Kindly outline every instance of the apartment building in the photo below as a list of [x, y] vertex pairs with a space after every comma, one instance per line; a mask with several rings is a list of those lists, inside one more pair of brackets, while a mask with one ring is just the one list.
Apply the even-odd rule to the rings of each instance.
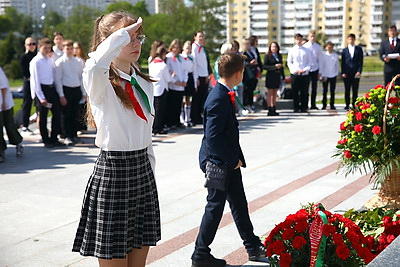
[[227, 21], [228, 21], [227, 39], [230, 41], [234, 39], [241, 40], [251, 35], [259, 36], [259, 52], [267, 52], [269, 41], [276, 41], [281, 44], [281, 48], [284, 52], [293, 45], [293, 37], [296, 32], [307, 36], [309, 29], [314, 29], [318, 33], [323, 34], [325, 39], [334, 43], [337, 48], [345, 47], [348, 33], [354, 33], [357, 38], [357, 42], [363, 46], [367, 52], [373, 52], [377, 50], [383, 37], [387, 34], [387, 29], [392, 23], [400, 27], [400, 0], [297, 0], [234, 0], [228, 3]]
[[[4, 9], [7, 7], [12, 7], [16, 8], [18, 12], [32, 16], [34, 18], [39, 18], [43, 16], [49, 10], [55, 11], [65, 17], [68, 17], [71, 13], [73, 9], [79, 5], [82, 5], [97, 9], [104, 10], [109, 4], [117, 2], [122, 0], [5, 0], [0, 0], [0, 15], [4, 13]], [[149, 13], [152, 14], [158, 12], [159, 0], [145, 0]], [[124, 0], [122, 1], [130, 2], [131, 4], [135, 4], [142, 0]]]

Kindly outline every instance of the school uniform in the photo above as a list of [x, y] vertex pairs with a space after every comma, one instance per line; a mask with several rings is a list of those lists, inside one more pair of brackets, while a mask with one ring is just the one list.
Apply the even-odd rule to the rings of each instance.
[[[43, 56], [40, 52], [30, 61], [30, 69], [31, 77], [30, 81], [32, 98], [34, 98], [39, 112], [39, 128], [42, 139], [45, 145], [58, 143], [58, 134], [60, 133], [61, 119], [61, 107], [59, 97], [63, 95], [63, 91], [55, 87], [55, 68], [53, 59]], [[49, 137], [47, 126], [47, 116], [50, 109], [52, 114], [51, 127], [51, 133]], [[52, 105], [50, 108], [41, 104], [40, 100], [45, 100]]]
[[271, 55], [266, 54], [264, 60], [264, 67], [267, 71], [265, 84], [268, 89], [279, 89], [281, 84], [284, 79], [284, 69], [283, 67], [278, 69], [275, 65], [278, 64], [283, 64], [282, 55], [280, 54], [275, 53], [271, 53]]
[[77, 137], [78, 126], [77, 123], [79, 116], [79, 103], [82, 98], [82, 96], [87, 94], [83, 88], [82, 79], [83, 66], [81, 62], [76, 58], [72, 56], [70, 57], [64, 54], [55, 62], [56, 72], [56, 89], [64, 94], [59, 96], [65, 96], [67, 101], [67, 105], [62, 107], [62, 114], [61, 118], [62, 124], [62, 131], [66, 138], [73, 139]]
[[[308, 49], [307, 49], [302, 46], [295, 45], [290, 49], [288, 53], [287, 64], [291, 74], [291, 80], [293, 96], [294, 112], [302, 111], [300, 112], [306, 112], [308, 108], [308, 90], [310, 78], [309, 77], [309, 73], [311, 66], [311, 54]], [[304, 70], [304, 73], [295, 73], [300, 70]]]
[[198, 76], [196, 70], [196, 65], [194, 61], [194, 59], [191, 55], [187, 55], [182, 53], [181, 56], [183, 60], [184, 69], [187, 73], [188, 77], [187, 82], [184, 93], [185, 96], [193, 96], [194, 93], [197, 86], [196, 83]]
[[322, 49], [320, 45], [315, 42], [313, 42], [313, 43], [309, 41], [304, 44], [304, 47], [308, 49], [311, 53], [311, 63], [309, 75], [310, 75], [311, 91], [311, 109], [317, 109], [316, 104], [317, 89], [318, 83], [318, 74], [320, 74], [320, 64], [322, 53]]
[[327, 100], [328, 84], [330, 87], [330, 105], [331, 109], [335, 109], [334, 105], [335, 99], [335, 92], [337, 76], [339, 73], [339, 61], [338, 56], [335, 52], [329, 53], [327, 50], [326, 53], [322, 54], [320, 68], [321, 75], [323, 78], [323, 98], [322, 102], [323, 106], [323, 110], [327, 105]]
[[[128, 95], [133, 93], [142, 109], [142, 113], [132, 108], [125, 108], [116, 94], [109, 80], [109, 70], [111, 62], [117, 57], [123, 47], [131, 41], [129, 33], [124, 29], [120, 29], [112, 34], [99, 45], [95, 52], [90, 53], [83, 74], [83, 81], [97, 128], [95, 143], [101, 150], [87, 185], [81, 213], [81, 217], [72, 250], [84, 256], [93, 256], [105, 259], [125, 258], [128, 253], [134, 248], [141, 248], [145, 246], [154, 246], [160, 239], [160, 215], [156, 185], [154, 176], [155, 162], [151, 135], [154, 111], [153, 104], [153, 88], [152, 83], [145, 80], [135, 73], [134, 68], [131, 75], [116, 70], [121, 79], [121, 86], [127, 90]], [[130, 80], [138, 83], [148, 99], [148, 103], [136, 87], [127, 85]], [[145, 103], [149, 104], [150, 111]]]
[[[400, 74], [400, 61], [395, 58], [391, 58], [389, 62], [385, 62], [384, 59], [387, 56], [391, 54], [395, 54], [400, 53], [400, 39], [397, 37], [393, 38], [389, 37], [389, 38], [383, 41], [382, 41], [379, 52], [380, 58], [384, 63], [384, 81], [385, 85], [386, 85], [391, 82], [391, 81], [395, 75]], [[400, 79], [397, 79], [396, 82], [397, 85], [400, 85]]]
[[[196, 70], [199, 82], [197, 89], [193, 95], [191, 109], [191, 122], [195, 124], [203, 124], [203, 109], [208, 93], [208, 83], [207, 78], [212, 73], [211, 69], [208, 56], [205, 48], [197, 42], [195, 40], [192, 44], [192, 56], [196, 64]], [[194, 83], [197, 83], [196, 79]]]
[[354, 106], [358, 96], [358, 93], [360, 78], [355, 76], [357, 72], [361, 73], [363, 66], [363, 52], [361, 46], [355, 46], [349, 45], [342, 51], [341, 64], [342, 74], [346, 74], [346, 78], [343, 78], [345, 87], [345, 101], [346, 105], [345, 108], [348, 109], [350, 104], [350, 93], [352, 90], [352, 100], [351, 102], [354, 108]]
[[[168, 85], [169, 90], [168, 94], [167, 107], [167, 127], [181, 127], [180, 118], [181, 109], [185, 87], [178, 85], [174, 82], [169, 82]], [[171, 52], [166, 55], [166, 63], [168, 66], [170, 73], [175, 73], [175, 80], [178, 82], [186, 82], [188, 77], [187, 72], [184, 68], [183, 62], [183, 58], [179, 55], [175, 55], [175, 54]]]
[[[4, 157], [3, 156], [4, 151], [7, 147], [4, 137], [3, 127], [5, 127], [8, 138], [10, 144], [15, 145], [20, 144], [23, 140], [15, 125], [13, 117], [13, 109], [14, 103], [8, 80], [2, 68], [0, 66], [0, 157]], [[5, 90], [5, 97], [3, 98], [2, 90]], [[5, 103], [5, 110], [2, 109], [3, 103]]]
[[153, 82], [154, 90], [154, 101], [155, 115], [153, 127], [153, 133], [157, 134], [164, 131], [166, 124], [167, 105], [168, 89], [168, 82], [175, 82], [175, 78], [171, 76], [169, 69], [167, 65], [164, 61], [157, 57], [149, 63], [149, 75], [156, 81]]

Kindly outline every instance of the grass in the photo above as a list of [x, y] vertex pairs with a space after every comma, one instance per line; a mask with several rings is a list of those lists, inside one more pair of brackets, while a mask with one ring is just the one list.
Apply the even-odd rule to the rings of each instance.
[[[22, 98], [15, 98], [13, 99], [15, 104], [13, 109], [14, 113], [14, 115], [17, 114], [18, 111], [22, 108], [22, 104], [23, 100]], [[36, 108], [32, 102], [31, 112], [30, 115], [34, 114], [36, 112]]]

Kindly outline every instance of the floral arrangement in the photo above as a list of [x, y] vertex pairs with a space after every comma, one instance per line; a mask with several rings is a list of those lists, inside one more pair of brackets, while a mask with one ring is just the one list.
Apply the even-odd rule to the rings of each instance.
[[[310, 266], [316, 266], [317, 261], [319, 266], [345, 266], [347, 267], [364, 265], [370, 262], [374, 257], [371, 252], [374, 242], [372, 237], [368, 238], [363, 235], [359, 227], [351, 220], [339, 214], [334, 214], [323, 209], [322, 205], [310, 205], [301, 209], [294, 214], [288, 215], [285, 220], [277, 225], [270, 233], [263, 243], [267, 249], [267, 257], [269, 258], [271, 267]], [[318, 223], [320, 216], [325, 218], [319, 226], [315, 227]]]
[[398, 156], [400, 155], [400, 86], [383, 87], [382, 85], [377, 85], [362, 97], [358, 98], [353, 109], [347, 113], [347, 119], [340, 124], [340, 132], [341, 136], [336, 146], [337, 151], [334, 156], [342, 158], [339, 168], [344, 168], [347, 175], [358, 170], [366, 172], [372, 171], [371, 178], [375, 183], [375, 187], [383, 182], [392, 171], [393, 166], [400, 167]]
[[363, 234], [367, 236], [367, 239], [374, 255], [377, 255], [381, 252], [396, 238], [400, 235], [400, 210], [396, 209], [389, 209], [382, 207], [369, 210], [362, 210], [360, 211], [350, 210], [345, 213], [344, 216], [355, 222], [360, 228]]

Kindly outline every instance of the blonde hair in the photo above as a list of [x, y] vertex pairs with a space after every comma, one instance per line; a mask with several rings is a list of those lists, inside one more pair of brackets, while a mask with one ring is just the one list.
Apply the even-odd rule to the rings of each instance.
[[[136, 23], [137, 19], [127, 12], [121, 11], [116, 11], [103, 15], [102, 15], [96, 19], [94, 27], [94, 33], [92, 41], [91, 51], [95, 51], [101, 42], [109, 36], [114, 32], [120, 29]], [[120, 79], [115, 68], [111, 62], [109, 73], [109, 79], [112, 86], [117, 96], [125, 108], [129, 109], [134, 108], [129, 98], [121, 84]], [[90, 101], [87, 101], [87, 114], [86, 114], [89, 124], [95, 127], [94, 119], [91, 110], [90, 105]], [[142, 73], [136, 68], [134, 64], [131, 64], [135, 71], [137, 75], [141, 77], [147, 81], [152, 82], [153, 80], [148, 76]], [[142, 33], [143, 31], [142, 27], [139, 28], [139, 33]]]
[[178, 50], [177, 54], [180, 54], [182, 51], [182, 47], [180, 42], [179, 39], [174, 39], [170, 44], [169, 48], [168, 49], [169, 52], [173, 52], [172, 51], [173, 46], [178, 45]]

